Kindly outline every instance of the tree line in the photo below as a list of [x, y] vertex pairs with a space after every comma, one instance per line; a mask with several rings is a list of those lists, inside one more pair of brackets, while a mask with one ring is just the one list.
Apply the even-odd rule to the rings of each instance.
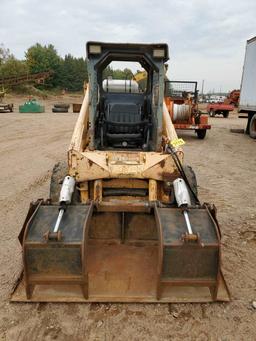
[[[69, 91], [78, 91], [82, 89], [84, 81], [88, 81], [87, 60], [81, 57], [79, 58], [75, 57], [70, 54], [66, 54], [64, 58], [59, 55], [56, 49], [52, 44], [44, 45], [37, 43], [26, 50], [24, 60], [19, 60], [11, 53], [9, 49], [4, 47], [4, 44], [0, 45], [0, 78], [15, 76], [18, 76], [29, 73], [30, 74], [52, 70], [52, 74], [50, 78], [47, 79], [43, 85], [36, 85], [39, 87], [47, 89], [56, 89], [54, 88], [66, 89]], [[131, 70], [127, 68], [123, 70], [118, 69], [114, 69], [109, 66], [103, 72], [103, 78], [111, 77], [114, 79], [132, 79], [133, 75]]]

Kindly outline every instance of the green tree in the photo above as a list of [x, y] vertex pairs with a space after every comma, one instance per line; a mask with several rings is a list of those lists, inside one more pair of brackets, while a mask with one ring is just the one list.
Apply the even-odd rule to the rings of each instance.
[[13, 54], [11, 54], [9, 49], [5, 48], [3, 44], [1, 44], [0, 47], [0, 77], [2, 78], [15, 76], [19, 76], [28, 72], [28, 69], [25, 61], [22, 61], [15, 58]]
[[127, 68], [123, 69], [125, 70], [118, 69], [114, 69], [110, 66], [109, 65], [104, 69], [103, 74], [103, 79], [105, 79], [109, 77], [111, 77], [114, 79], [129, 79], [129, 80], [133, 78], [133, 74], [131, 70]]
[[3, 44], [0, 44], [0, 65], [1, 65], [6, 61], [13, 55], [10, 54], [10, 50], [7, 48], [5, 48]]
[[83, 85], [84, 81], [88, 81], [88, 77], [87, 66], [86, 60], [82, 58], [76, 58], [69, 54], [65, 56], [64, 60], [62, 60], [60, 69], [59, 78], [59, 86], [60, 86], [71, 91], [78, 91], [83, 89]]
[[26, 58], [26, 62], [30, 73], [44, 72], [49, 70], [53, 71], [53, 76], [46, 81], [45, 85], [48, 87], [55, 87], [59, 85], [59, 73], [61, 65], [61, 59], [53, 45], [51, 44], [43, 46], [38, 43], [29, 48], [25, 54]]
[[0, 76], [3, 77], [19, 76], [27, 73], [28, 72], [28, 68], [26, 62], [24, 61], [18, 60], [13, 56], [12, 55], [0, 65]]
[[103, 80], [108, 78], [111, 77], [113, 78], [113, 68], [112, 70], [111, 66], [108, 65], [103, 71], [102, 78]]
[[133, 73], [129, 68], [125, 68], [123, 71], [123, 72], [125, 76], [125, 78], [130, 80], [133, 79]]

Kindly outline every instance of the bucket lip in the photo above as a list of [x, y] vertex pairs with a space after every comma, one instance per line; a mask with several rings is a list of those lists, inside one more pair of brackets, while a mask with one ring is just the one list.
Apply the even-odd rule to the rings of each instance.
[[89, 295], [88, 300], [84, 298], [80, 288], [76, 286], [59, 287], [53, 291], [50, 287], [48, 291], [43, 289], [35, 294], [37, 295], [32, 295], [31, 299], [27, 299], [25, 291], [23, 273], [21, 273], [15, 284], [12, 292], [9, 298], [11, 302], [17, 302], [15, 303], [24, 302], [30, 303], [47, 302], [58, 303], [62, 302], [69, 303], [75, 302], [80, 303], [86, 303], [95, 302], [102, 303], [106, 302], [121, 303], [189, 303], [199, 303], [220, 302], [227, 303], [232, 301], [230, 293], [222, 273], [221, 274], [220, 286], [215, 300], [213, 300], [210, 294], [206, 297], [205, 295], [194, 297], [191, 293], [190, 287], [186, 287], [185, 291], [189, 293], [186, 297], [184, 294], [184, 289], [180, 287], [173, 287], [173, 296], [168, 298], [165, 297], [158, 300], [154, 297], [145, 296], [125, 297], [93, 296]]

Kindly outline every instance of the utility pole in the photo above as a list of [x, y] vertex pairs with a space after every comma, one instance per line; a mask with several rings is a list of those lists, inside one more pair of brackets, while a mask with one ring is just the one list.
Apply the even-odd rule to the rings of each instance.
[[203, 98], [204, 90], [204, 80], [202, 80], [202, 86], [201, 91], [201, 95]]

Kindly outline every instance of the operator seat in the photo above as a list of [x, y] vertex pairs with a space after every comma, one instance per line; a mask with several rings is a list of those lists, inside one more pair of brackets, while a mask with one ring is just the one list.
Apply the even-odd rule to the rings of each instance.
[[146, 148], [146, 145], [148, 145], [149, 135], [149, 120], [145, 118], [142, 112], [142, 106], [138, 104], [129, 102], [130, 103], [113, 103], [109, 102], [105, 108], [105, 112], [102, 124], [101, 131], [101, 147], [108, 146], [127, 148], [142, 148], [140, 147]]

